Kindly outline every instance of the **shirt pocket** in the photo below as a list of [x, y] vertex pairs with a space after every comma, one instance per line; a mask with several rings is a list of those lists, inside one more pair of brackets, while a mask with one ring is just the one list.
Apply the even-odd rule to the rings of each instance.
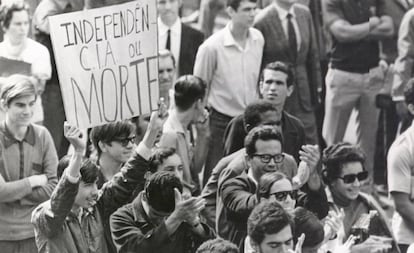
[[32, 166], [31, 175], [37, 175], [44, 174], [43, 171], [43, 166], [40, 164], [36, 163], [32, 163]]

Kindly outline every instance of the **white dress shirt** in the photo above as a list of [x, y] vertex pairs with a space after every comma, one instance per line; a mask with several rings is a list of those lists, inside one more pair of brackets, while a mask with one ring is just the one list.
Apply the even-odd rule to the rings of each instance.
[[288, 20], [287, 15], [290, 14], [292, 15], [292, 23], [295, 30], [296, 37], [297, 43], [297, 49], [299, 52], [301, 42], [301, 38], [298, 25], [296, 18], [296, 15], [294, 11], [294, 6], [293, 4], [289, 11], [287, 11], [279, 6], [278, 7], [277, 3], [274, 3], [274, 5], [279, 15], [279, 17], [282, 23], [282, 26], [284, 30], [286, 38], [289, 40], [288, 33]]
[[178, 65], [180, 52], [181, 39], [181, 35], [182, 29], [181, 22], [180, 18], [177, 18], [176, 22], [170, 27], [169, 27], [162, 22], [161, 18], [158, 18], [158, 24], [159, 46], [159, 50], [164, 49], [166, 48], [167, 36], [169, 28], [170, 30], [170, 50], [172, 53], [175, 59], [176, 65], [176, 72], [178, 76], [179, 70], [179, 63]]

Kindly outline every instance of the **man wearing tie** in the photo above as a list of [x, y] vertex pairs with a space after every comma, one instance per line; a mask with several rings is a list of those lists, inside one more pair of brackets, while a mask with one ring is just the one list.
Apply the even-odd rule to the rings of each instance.
[[204, 34], [182, 23], [179, 16], [179, 9], [182, 3], [182, 0], [157, 0], [158, 12], [159, 17], [158, 22], [159, 49], [167, 49], [171, 51], [177, 63], [177, 77], [188, 74], [192, 74], [195, 58], [198, 48], [202, 43], [204, 39]]
[[318, 89], [321, 84], [321, 77], [318, 47], [311, 14], [308, 8], [300, 4], [296, 4], [297, 0], [276, 0], [264, 9], [257, 15], [254, 27], [261, 31], [265, 39], [262, 62], [262, 67], [275, 60], [288, 62], [294, 67], [295, 73], [295, 83], [294, 90], [291, 96], [287, 99], [285, 107], [286, 111], [301, 119], [305, 127], [305, 142], [309, 144], [318, 144], [318, 139], [316, 121], [314, 112], [315, 106], [319, 103], [318, 94]]

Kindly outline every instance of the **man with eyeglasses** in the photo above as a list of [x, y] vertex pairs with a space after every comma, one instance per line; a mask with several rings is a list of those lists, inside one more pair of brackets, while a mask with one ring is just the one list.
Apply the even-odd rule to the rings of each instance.
[[94, 127], [90, 133], [90, 139], [96, 152], [96, 162], [100, 169], [99, 172], [98, 183], [97, 181], [98, 188], [101, 188], [103, 184], [111, 179], [121, 168], [126, 161], [131, 157], [133, 150], [135, 139], [134, 127], [132, 123], [126, 120]]
[[226, 228], [229, 231], [219, 231], [220, 235], [228, 238], [224, 238], [229, 240], [239, 246], [241, 251], [243, 248], [243, 241], [247, 234], [246, 226], [248, 216], [258, 202], [256, 192], [260, 178], [266, 173], [276, 171], [280, 169], [279, 164], [283, 162], [284, 158], [283, 149], [283, 138], [280, 130], [272, 126], [259, 126], [251, 130], [245, 139], [246, 155], [245, 159], [249, 167], [248, 172], [227, 181], [219, 188], [219, 195], [224, 206], [224, 212], [228, 225]]

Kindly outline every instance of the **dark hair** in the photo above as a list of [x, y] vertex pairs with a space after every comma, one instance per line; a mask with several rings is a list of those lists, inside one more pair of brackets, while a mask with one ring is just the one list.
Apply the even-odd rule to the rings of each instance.
[[155, 173], [151, 175], [147, 182], [145, 186], [145, 194], [147, 202], [152, 208], [158, 211], [163, 212], [173, 212], [175, 208], [175, 199], [174, 188], [177, 188], [181, 193], [183, 188], [182, 184], [178, 178], [174, 174], [170, 172], [161, 171]]
[[277, 112], [277, 107], [276, 109], [275, 105], [268, 101], [264, 100], [259, 100], [249, 104], [246, 108], [243, 115], [243, 120], [245, 128], [248, 131], [257, 126], [261, 123], [262, 119], [261, 115], [269, 111], [272, 111]]
[[279, 128], [273, 126], [269, 126], [263, 125], [265, 126], [259, 126], [252, 129], [247, 135], [245, 139], [245, 142], [246, 154], [250, 157], [256, 153], [256, 142], [259, 140], [265, 141], [272, 140], [276, 140], [280, 142], [283, 150], [283, 137], [281, 132]]
[[176, 61], [174, 56], [170, 50], [166, 49], [163, 49], [159, 51], [158, 56], [159, 60], [161, 58], [167, 58], [167, 57], [171, 58], [171, 59], [173, 63], [173, 67], [175, 68], [176, 66]]
[[278, 71], [285, 73], [287, 76], [287, 86], [289, 87], [293, 85], [294, 83], [294, 74], [292, 65], [289, 63], [279, 61], [275, 61], [275, 62], [268, 63], [263, 69], [261, 72], [260, 77], [260, 81], [263, 81], [264, 79], [264, 72], [265, 70]]
[[296, 207], [293, 213], [295, 229], [294, 232], [294, 236], [293, 236], [295, 244], [302, 233], [305, 234], [305, 238], [303, 246], [308, 247], [312, 247], [317, 245], [321, 243], [324, 239], [324, 228], [319, 220], [313, 213], [302, 207]]
[[365, 155], [363, 151], [359, 146], [344, 142], [342, 142], [330, 146], [324, 149], [322, 156], [322, 161], [324, 168], [322, 172], [322, 176], [325, 183], [329, 184], [335, 179], [342, 175], [342, 168], [345, 163], [352, 162], [360, 162], [364, 166], [365, 159]]
[[12, 17], [14, 12], [25, 11], [26, 11], [29, 16], [29, 6], [25, 3], [13, 2], [13, 3], [9, 5], [5, 4], [2, 5], [0, 9], [0, 21], [3, 27], [7, 29], [9, 28]]
[[258, 1], [256, 0], [227, 0], [227, 6], [231, 7], [233, 10], [237, 11], [239, 7], [241, 2], [246, 1], [250, 2], [255, 3]]
[[259, 245], [264, 239], [266, 234], [274, 234], [279, 232], [287, 226], [290, 226], [292, 230], [292, 237], [293, 235], [293, 229], [294, 231], [293, 222], [291, 216], [285, 211], [281, 205], [276, 202], [272, 201], [263, 201], [256, 206], [253, 210], [248, 219], [247, 226], [248, 234], [252, 240], [252, 241]]
[[404, 90], [405, 103], [408, 105], [409, 104], [413, 104], [414, 106], [414, 78], [411, 78], [407, 83]]
[[128, 138], [133, 132], [134, 134], [135, 129], [134, 125], [128, 120], [124, 120], [97, 126], [92, 128], [90, 132], [90, 139], [94, 147], [97, 151], [98, 157], [101, 155], [102, 151], [98, 143], [100, 141], [107, 144], [117, 139]]
[[217, 238], [215, 239], [211, 239], [207, 241], [200, 245], [201, 246], [197, 249], [196, 253], [239, 253], [239, 250], [237, 246], [231, 242], [223, 239], [221, 238]]
[[32, 80], [27, 76], [19, 74], [15, 74], [6, 78], [6, 80], [1, 88], [0, 97], [8, 107], [12, 101], [19, 98], [27, 96], [35, 96], [37, 99], [37, 92], [36, 87]]
[[[97, 165], [87, 158], [83, 158], [82, 161], [81, 165], [80, 172], [81, 177], [80, 180], [88, 184], [93, 183], [98, 179], [99, 173], [99, 168], [96, 166]], [[57, 176], [59, 179], [63, 176], [64, 171], [69, 165], [72, 155], [69, 154], [61, 158], [59, 161], [57, 169]]]
[[160, 165], [164, 163], [163, 162], [171, 156], [175, 154], [176, 154], [176, 150], [173, 148], [169, 147], [159, 147], [161, 148], [156, 148], [152, 153], [151, 157], [149, 159], [149, 165], [148, 163], [149, 170], [151, 173], [155, 173]]
[[206, 85], [204, 81], [200, 78], [192, 75], [184, 75], [177, 80], [174, 85], [174, 92], [175, 104], [178, 110], [183, 111], [188, 110], [196, 101], [200, 99], [204, 99], [206, 92]]
[[257, 192], [259, 202], [261, 197], [265, 198], [269, 198], [270, 190], [274, 183], [283, 179], [287, 179], [287, 180], [291, 181], [284, 173], [277, 171], [276, 172], [272, 172], [264, 174], [260, 179], [259, 186]]

